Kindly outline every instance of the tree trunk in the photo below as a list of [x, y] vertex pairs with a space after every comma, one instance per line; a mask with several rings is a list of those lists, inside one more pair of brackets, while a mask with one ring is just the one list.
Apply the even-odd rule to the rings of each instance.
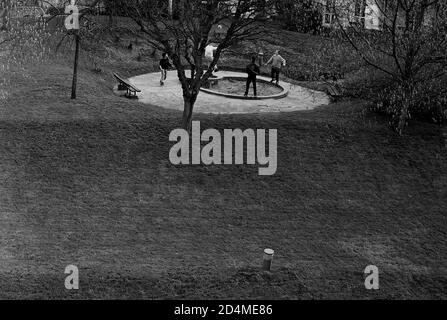
[[404, 130], [408, 120], [408, 118], [412, 108], [412, 104], [414, 103], [414, 87], [412, 83], [404, 83], [403, 90], [403, 96], [401, 108], [400, 113], [399, 120], [397, 128], [399, 134], [402, 134]]
[[77, 77], [78, 65], [79, 57], [80, 37], [77, 31], [75, 37], [76, 46], [75, 51], [74, 67], [73, 72], [72, 91], [71, 95], [71, 99], [76, 99], [77, 81]]
[[195, 99], [191, 98], [188, 98], [184, 97], [184, 107], [182, 125], [183, 129], [184, 129], [188, 132], [190, 132], [191, 128], [192, 117], [194, 104]]

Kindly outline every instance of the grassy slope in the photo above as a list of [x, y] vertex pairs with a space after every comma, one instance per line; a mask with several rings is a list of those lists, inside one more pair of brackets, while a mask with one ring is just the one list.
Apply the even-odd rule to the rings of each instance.
[[[113, 97], [109, 72], [116, 64], [105, 66], [106, 77], [83, 70], [80, 76], [79, 100], [69, 100], [70, 68], [57, 63], [29, 68], [30, 79], [15, 75], [15, 92], [0, 108], [0, 288], [0, 298], [26, 297], [31, 298], [306, 298], [445, 298], [447, 281], [446, 230], [447, 163], [446, 144], [438, 127], [416, 123], [402, 139], [387, 129], [382, 120], [364, 114], [362, 101], [341, 102], [314, 111], [279, 114], [196, 116], [204, 128], [278, 128], [278, 173], [271, 177], [259, 177], [255, 166], [173, 167], [169, 162], [169, 132], [180, 123], [180, 113]], [[81, 273], [81, 290], [73, 293], [63, 289], [64, 269], [67, 264], [77, 264]], [[381, 270], [381, 289], [376, 292], [365, 291], [363, 284], [363, 269], [370, 264], [376, 264]], [[273, 274], [259, 272], [262, 250], [267, 246], [276, 249]]]

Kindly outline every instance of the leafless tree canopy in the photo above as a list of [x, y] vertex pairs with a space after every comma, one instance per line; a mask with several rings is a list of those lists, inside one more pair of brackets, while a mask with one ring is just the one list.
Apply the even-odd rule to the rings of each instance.
[[[121, 12], [132, 19], [140, 28], [140, 35], [143, 35], [146, 41], [159, 50], [168, 53], [176, 69], [182, 86], [185, 105], [184, 106], [183, 127], [189, 128], [194, 104], [197, 98], [201, 85], [212, 75], [212, 71], [222, 54], [226, 49], [240, 41], [248, 40], [260, 34], [259, 26], [255, 23], [261, 15], [261, 11], [257, 5], [257, 1], [253, 0], [222, 1], [216, 0], [181, 0], [175, 1], [175, 19], [170, 13], [168, 1], [150, 0], [130, 0], [124, 2], [120, 7]], [[207, 45], [217, 41], [213, 37], [217, 25], [221, 25], [224, 31], [220, 39], [212, 62], [205, 67], [203, 59]], [[185, 70], [192, 69], [192, 78], [188, 79]]]
[[410, 114], [409, 111], [414, 103], [416, 87], [447, 75], [447, 2], [443, 0], [397, 0], [393, 1], [381, 0], [366, 0], [364, 5], [379, 21], [381, 32], [373, 32], [365, 29], [362, 24], [346, 23], [346, 18], [349, 14], [349, 7], [338, 1], [333, 1], [333, 10], [336, 14], [339, 26], [348, 41], [367, 64], [389, 76], [402, 90], [402, 102], [399, 108], [399, 121], [398, 128], [401, 132]]
[[[435, 67], [439, 72], [430, 73], [430, 77], [440, 77], [446, 73], [447, 59], [447, 3], [442, 0], [398, 0], [394, 1], [376, 0], [370, 0], [366, 2], [369, 10], [373, 10], [380, 21], [382, 31], [378, 33], [365, 31], [361, 25], [351, 24], [347, 27], [343, 25], [342, 29], [349, 41], [367, 63], [389, 75], [405, 81], [423, 81], [427, 80], [426, 68]], [[345, 8], [338, 5], [335, 9], [340, 23], [343, 18]]]

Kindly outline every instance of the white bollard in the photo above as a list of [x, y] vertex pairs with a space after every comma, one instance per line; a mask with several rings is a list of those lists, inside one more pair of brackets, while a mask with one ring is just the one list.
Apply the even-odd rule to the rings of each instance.
[[274, 250], [272, 249], [266, 249], [264, 250], [263, 263], [263, 270], [265, 271], [269, 271], [271, 270], [271, 266], [274, 254]]

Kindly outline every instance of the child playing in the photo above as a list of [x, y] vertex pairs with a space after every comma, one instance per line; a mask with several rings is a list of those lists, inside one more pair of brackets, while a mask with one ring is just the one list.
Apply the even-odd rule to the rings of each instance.
[[167, 73], [168, 69], [172, 67], [169, 59], [167, 53], [163, 53], [162, 58], [159, 63], [160, 71], [161, 69], [161, 74], [160, 85], [163, 86], [165, 81], [167, 77]]

